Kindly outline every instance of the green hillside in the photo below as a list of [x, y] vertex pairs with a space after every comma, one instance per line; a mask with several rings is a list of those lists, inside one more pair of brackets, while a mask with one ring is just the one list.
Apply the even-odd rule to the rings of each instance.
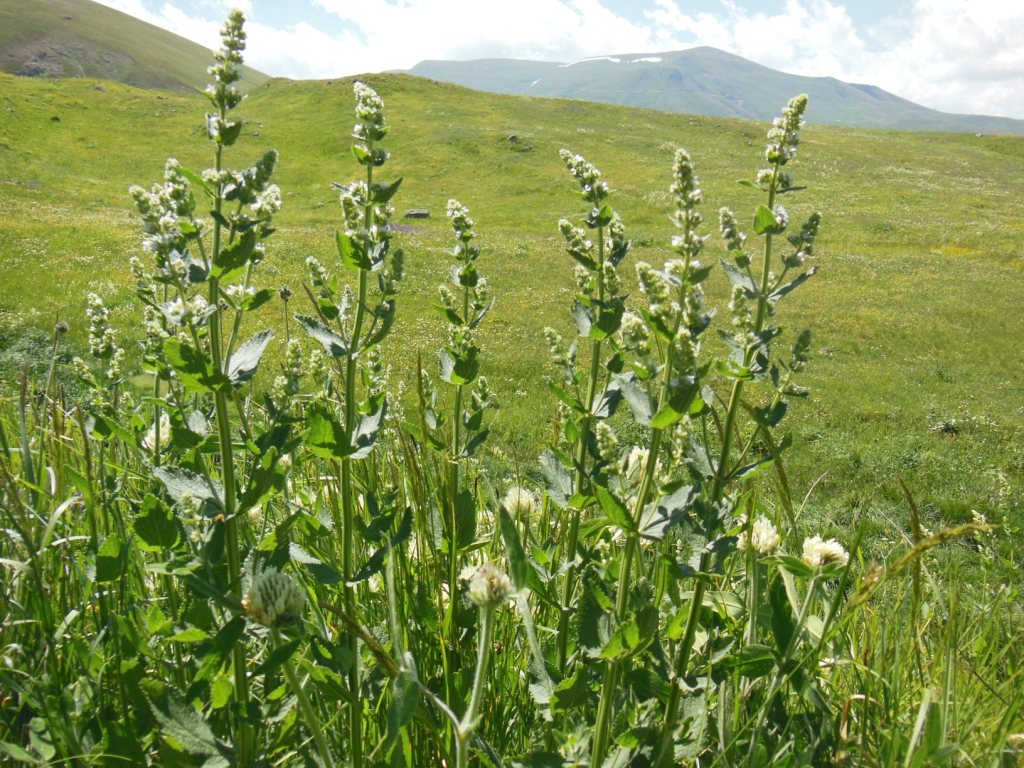
[[[973, 508], [994, 513], [1023, 496], [1024, 450], [1017, 436], [1024, 419], [1024, 361], [1020, 354], [1024, 317], [1017, 310], [1024, 259], [1023, 138], [946, 134], [900, 133], [808, 126], [794, 173], [810, 189], [787, 203], [794, 220], [823, 209], [818, 276], [786, 309], [790, 329], [814, 328], [816, 355], [805, 380], [814, 394], [794, 407], [794, 486], [802, 492], [821, 477], [811, 505], [848, 516], [864, 502], [899, 505], [898, 478], [919, 492], [929, 519], [963, 520]], [[386, 101], [391, 122], [389, 171], [405, 179], [395, 202], [410, 273], [399, 305], [400, 346], [393, 361], [396, 378], [408, 380], [417, 352], [432, 360], [443, 338], [435, 293], [452, 246], [443, 207], [456, 196], [472, 210], [497, 302], [482, 335], [485, 370], [504, 407], [494, 426], [511, 457], [534, 457], [546, 427], [536, 417], [538, 407], [555, 406], [540, 378], [548, 371], [542, 329], [549, 324], [567, 333], [574, 278], [556, 226], [559, 217], [575, 215], [582, 206], [556, 154], [561, 146], [586, 155], [608, 178], [634, 243], [630, 259], [658, 262], [668, 256], [671, 157], [678, 144], [691, 149], [704, 185], [709, 233], [723, 204], [747, 211], [757, 195], [735, 183], [760, 163], [765, 125], [739, 120], [691, 117], [588, 103], [489, 95], [398, 74], [368, 77]], [[46, 81], [0, 75], [0, 326], [7, 329], [49, 328], [58, 317], [72, 323], [72, 341], [84, 339], [85, 291], [94, 289], [108, 299], [124, 328], [136, 317], [127, 262], [140, 240], [127, 186], [158, 181], [167, 155], [196, 170], [210, 163], [200, 141], [203, 104], [198, 97], [82, 80]], [[264, 284], [300, 287], [308, 254], [331, 260], [338, 204], [329, 182], [350, 180], [357, 170], [348, 150], [352, 103], [351, 81], [305, 82], [273, 80], [258, 89], [244, 105], [247, 136], [235, 152], [239, 166], [275, 146], [281, 153], [278, 178], [286, 201], [271, 251], [261, 270]], [[412, 207], [430, 210], [428, 220], [402, 221], [402, 212]], [[724, 279], [712, 279], [716, 303], [724, 302]]]
[[[142, 88], [185, 89], [202, 89], [208, 81], [207, 68], [211, 60], [211, 52], [195, 43], [90, 0], [1, 0], [0, 5], [0, 71], [25, 76], [51, 78], [84, 77], [116, 81]], [[243, 67], [243, 87], [251, 87], [265, 81], [267, 76], [248, 67]]]
[[408, 73], [487, 91], [510, 94], [571, 98], [682, 113], [768, 121], [793, 93], [807, 93], [815, 105], [815, 113], [808, 120], [813, 123], [887, 129], [1024, 134], [1024, 121], [1005, 118], [948, 114], [917, 105], [874, 86], [851, 84], [827, 77], [806, 77], [780, 72], [714, 48], [700, 47], [683, 51], [651, 54], [626, 54], [588, 59], [570, 64], [494, 59], [471, 61], [427, 61], [419, 63]]

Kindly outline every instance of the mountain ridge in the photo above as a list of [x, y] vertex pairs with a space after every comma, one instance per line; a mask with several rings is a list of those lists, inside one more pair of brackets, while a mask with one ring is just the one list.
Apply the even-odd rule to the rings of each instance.
[[[88, 0], [0, 0], [0, 71], [22, 76], [51, 78], [82, 77], [114, 81], [137, 87], [173, 90], [201, 90], [209, 80], [207, 68], [212, 61], [211, 51], [198, 44], [124, 13]], [[241, 86], [247, 89], [265, 82], [270, 77], [250, 67], [243, 67]]]
[[771, 119], [777, 112], [777, 105], [796, 93], [807, 93], [816, 105], [814, 123], [878, 129], [1024, 134], [1024, 120], [994, 116], [952, 114], [924, 107], [869, 83], [848, 83], [833, 77], [812, 77], [781, 72], [715, 48], [704, 46], [678, 51], [627, 53], [587, 58], [568, 63], [492, 58], [463, 61], [425, 60], [402, 72], [484, 91], [525, 96], [571, 98], [682, 113], [761, 120]]

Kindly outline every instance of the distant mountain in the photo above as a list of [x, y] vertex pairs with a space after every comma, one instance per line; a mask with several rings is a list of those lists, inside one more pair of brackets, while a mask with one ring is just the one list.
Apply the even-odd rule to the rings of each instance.
[[[210, 81], [206, 69], [212, 62], [211, 51], [197, 44], [118, 11], [88, 0], [0, 0], [0, 71], [18, 75], [56, 78], [85, 77], [117, 81], [142, 88], [201, 89]], [[268, 76], [244, 66], [242, 86], [250, 88], [267, 80]]]
[[810, 77], [786, 74], [708, 46], [681, 51], [650, 54], [626, 54], [588, 59], [568, 64], [507, 59], [485, 59], [470, 61], [422, 61], [409, 70], [409, 74], [496, 93], [579, 99], [691, 114], [770, 120], [790, 97], [805, 92], [811, 100], [809, 122], [881, 129], [1024, 134], [1024, 120], [986, 116], [950, 114], [926, 108], [870, 85], [849, 84], [830, 77]]

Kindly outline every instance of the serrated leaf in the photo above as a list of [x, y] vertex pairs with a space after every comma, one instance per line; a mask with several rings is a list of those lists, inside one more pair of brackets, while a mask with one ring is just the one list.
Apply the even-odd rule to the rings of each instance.
[[310, 337], [319, 342], [328, 354], [335, 358], [347, 355], [348, 347], [347, 341], [326, 327], [316, 318], [304, 315], [295, 315], [295, 319], [306, 331]]
[[731, 263], [725, 260], [720, 260], [721, 266], [731, 285], [739, 286], [744, 292], [744, 294], [748, 299], [757, 297], [757, 292], [753, 282], [747, 273], [741, 270]]
[[207, 502], [218, 508], [223, 508], [222, 491], [217, 485], [213, 486], [203, 477], [185, 469], [167, 466], [154, 468], [153, 473], [165, 486], [168, 493], [174, 501], [180, 503], [187, 495], [199, 502]]
[[249, 380], [254, 376], [260, 361], [270, 341], [274, 336], [274, 331], [267, 329], [257, 333], [242, 345], [232, 354], [227, 367], [227, 376], [236, 387]]
[[312, 404], [307, 410], [305, 416], [306, 429], [302, 433], [302, 439], [307, 448], [316, 455], [326, 459], [339, 458], [344, 458], [350, 454], [350, 447], [347, 443], [345, 431], [330, 412], [322, 406], [317, 404]]
[[546, 481], [548, 496], [559, 508], [565, 509], [572, 494], [572, 479], [570, 474], [558, 459], [552, 451], [546, 450], [539, 456], [539, 462]]
[[231, 763], [231, 751], [219, 743], [206, 721], [190, 706], [179, 698], [174, 692], [168, 691], [160, 703], [150, 700], [150, 706], [155, 717], [160, 724], [162, 732], [182, 746], [189, 753], [202, 755], [208, 758], [205, 764], [206, 768], [227, 768]]
[[172, 336], [164, 341], [163, 350], [168, 361], [174, 369], [180, 382], [191, 391], [199, 393], [212, 393], [229, 387], [231, 382], [222, 372], [216, 369], [211, 359], [187, 343]]
[[140, 548], [147, 551], [161, 551], [173, 548], [178, 542], [180, 535], [180, 525], [174, 516], [172, 511], [163, 504], [152, 494], [147, 494], [143, 501], [140, 514], [134, 521], [133, 528], [140, 541]]

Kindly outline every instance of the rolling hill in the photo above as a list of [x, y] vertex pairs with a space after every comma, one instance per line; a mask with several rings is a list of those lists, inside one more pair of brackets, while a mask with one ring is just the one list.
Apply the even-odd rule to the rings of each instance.
[[[52, 78], [83, 77], [115, 81], [142, 88], [181, 89], [201, 89], [208, 82], [207, 67], [211, 61], [210, 51], [195, 43], [125, 14], [89, 0], [0, 0], [0, 71], [18, 75]], [[245, 66], [242, 85], [250, 88], [267, 80], [267, 75]]]
[[1024, 133], [1024, 120], [970, 115], [954, 115], [923, 107], [871, 85], [849, 84], [830, 77], [809, 77], [786, 74], [714, 48], [702, 47], [681, 51], [652, 54], [625, 54], [583, 60], [569, 64], [503, 59], [487, 59], [472, 61], [423, 61], [407, 72], [411, 74], [489, 92], [519, 95], [569, 98], [692, 114], [770, 121], [777, 109], [791, 94], [807, 93], [815, 106], [813, 122], [868, 128], [986, 133]]

